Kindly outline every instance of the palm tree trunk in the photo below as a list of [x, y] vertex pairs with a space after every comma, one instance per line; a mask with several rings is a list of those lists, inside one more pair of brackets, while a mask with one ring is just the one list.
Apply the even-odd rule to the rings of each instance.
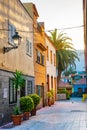
[[59, 68], [58, 72], [57, 83], [57, 90], [59, 87], [59, 82], [61, 78], [61, 74], [62, 72]]
[[20, 110], [20, 89], [18, 87], [17, 92], [17, 105], [19, 108]]

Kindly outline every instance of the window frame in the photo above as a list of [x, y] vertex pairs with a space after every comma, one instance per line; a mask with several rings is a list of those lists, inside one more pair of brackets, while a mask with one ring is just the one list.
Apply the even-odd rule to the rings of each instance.
[[15, 46], [14, 42], [13, 41], [12, 37], [15, 33], [16, 32], [16, 28], [13, 24], [9, 23], [8, 24], [9, 32], [8, 37], [8, 41], [10, 45]]
[[[33, 88], [32, 87], [33, 87], [33, 84], [31, 80], [27, 80], [27, 94], [32, 94], [33, 93]], [[29, 86], [29, 84], [28, 83], [30, 83], [31, 86]], [[30, 90], [31, 92], [29, 92]], [[30, 87], [30, 88], [29, 88]]]
[[32, 56], [32, 44], [27, 38], [26, 40], [26, 52], [31, 58]]
[[39, 85], [36, 85], [37, 94], [41, 97], [42, 97], [42, 91], [41, 87], [43, 86]]
[[[13, 80], [13, 78], [10, 78], [9, 81], [9, 104], [12, 104], [17, 103], [17, 90], [14, 85]], [[11, 84], [10, 85], [10, 83], [11, 83]], [[11, 94], [11, 92], [12, 92], [12, 93]]]
[[36, 61], [39, 65], [40, 64], [44, 66], [45, 62], [44, 63], [45, 59], [44, 61], [45, 58], [43, 54], [38, 50], [36, 50]]
[[40, 63], [41, 59], [41, 55], [40, 51], [36, 50], [36, 59], [37, 63], [41, 64]]

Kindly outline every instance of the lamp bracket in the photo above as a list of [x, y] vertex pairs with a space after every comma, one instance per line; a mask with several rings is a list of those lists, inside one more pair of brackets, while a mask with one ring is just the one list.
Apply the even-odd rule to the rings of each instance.
[[8, 52], [12, 49], [17, 49], [19, 47], [17, 46], [13, 47], [4, 47], [3, 50], [4, 53]]

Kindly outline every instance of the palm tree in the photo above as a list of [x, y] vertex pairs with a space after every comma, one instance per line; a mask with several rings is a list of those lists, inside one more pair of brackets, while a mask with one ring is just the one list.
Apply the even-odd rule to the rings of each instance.
[[56, 50], [65, 49], [73, 49], [74, 50], [73, 44], [71, 43], [72, 39], [69, 37], [68, 37], [66, 33], [65, 33], [60, 32], [59, 34], [56, 28], [55, 30], [49, 33], [51, 34], [50, 38], [54, 44], [56, 48]]
[[58, 51], [57, 51], [56, 55], [57, 53], [57, 65], [58, 73], [57, 82], [57, 86], [59, 86], [59, 82], [61, 78], [61, 75], [64, 70], [68, 68], [69, 65], [76, 67], [75, 61], [77, 58], [78, 62], [79, 60], [78, 56], [76, 52], [72, 50], [66, 50], [62, 49]]
[[77, 55], [75, 48], [73, 46], [72, 41], [71, 43], [72, 39], [67, 36], [66, 33], [59, 33], [59, 35], [56, 28], [53, 32], [50, 32], [51, 36], [50, 38], [54, 44], [56, 48], [56, 52], [57, 66], [58, 71], [57, 84], [57, 88], [59, 86], [59, 82], [61, 78], [62, 71], [64, 71], [69, 65], [73, 65], [76, 66], [75, 63], [75, 59], [79, 60], [78, 56]]
[[14, 84], [16, 89], [18, 89], [18, 88], [23, 86], [24, 84], [24, 80], [22, 72], [18, 70], [16, 70], [16, 72], [14, 74]]
[[14, 76], [14, 80], [13, 78], [15, 88], [17, 92], [17, 104], [18, 108], [20, 106], [19, 103], [20, 105], [19, 100], [20, 97], [19, 93], [20, 89], [19, 91], [20, 87], [24, 87], [24, 78], [22, 72], [18, 70], [15, 70], [17, 71], [13, 74]]

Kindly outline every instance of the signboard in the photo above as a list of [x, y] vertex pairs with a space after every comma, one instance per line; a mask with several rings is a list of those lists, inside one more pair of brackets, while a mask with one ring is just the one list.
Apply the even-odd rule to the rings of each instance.
[[8, 90], [9, 89], [5, 88], [3, 90], [3, 98], [7, 98], [8, 96]]

